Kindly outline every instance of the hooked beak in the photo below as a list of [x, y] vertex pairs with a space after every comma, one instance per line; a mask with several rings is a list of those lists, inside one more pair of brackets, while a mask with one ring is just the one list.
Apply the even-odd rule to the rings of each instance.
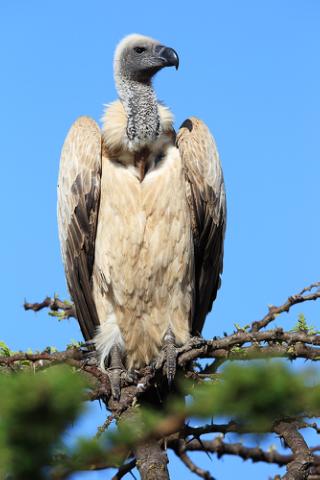
[[173, 49], [172, 48], [161, 45], [157, 45], [154, 50], [156, 55], [157, 55], [157, 58], [163, 62], [163, 67], [175, 66], [176, 70], [178, 69], [179, 65], [179, 58], [177, 52]]

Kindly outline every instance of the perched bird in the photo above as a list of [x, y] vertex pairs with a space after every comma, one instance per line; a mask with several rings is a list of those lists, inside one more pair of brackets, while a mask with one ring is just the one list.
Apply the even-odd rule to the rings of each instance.
[[223, 176], [215, 142], [206, 125], [199, 119], [191, 117], [184, 122], [176, 135], [173, 126], [173, 117], [169, 109], [157, 100], [152, 84], [153, 77], [161, 68], [180, 65], [176, 51], [149, 37], [134, 34], [124, 38], [116, 48], [114, 59], [114, 77], [119, 99], [107, 106], [103, 118], [102, 130], [90, 117], [80, 117], [72, 126], [65, 141], [61, 156], [58, 190], [58, 216], [59, 234], [68, 287], [75, 306], [77, 316], [84, 338], [93, 342], [99, 355], [100, 368], [109, 372], [114, 395], [118, 395], [120, 378], [123, 371], [142, 367], [156, 361], [162, 351], [167, 353], [167, 376], [171, 379], [175, 371], [175, 348], [187, 342], [191, 335], [200, 335], [207, 314], [211, 309], [219, 287], [223, 261], [223, 247], [226, 218], [226, 206]]

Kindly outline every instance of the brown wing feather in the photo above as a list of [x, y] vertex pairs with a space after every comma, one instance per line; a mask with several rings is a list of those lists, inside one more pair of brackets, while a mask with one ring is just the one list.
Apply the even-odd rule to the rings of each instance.
[[177, 135], [177, 145], [185, 168], [187, 197], [190, 211], [194, 244], [195, 264], [195, 285], [192, 330], [193, 334], [199, 335], [203, 327], [206, 315], [211, 309], [220, 285], [220, 277], [223, 267], [223, 248], [226, 220], [226, 203], [223, 176], [216, 146], [208, 128], [201, 120], [191, 117], [182, 124]]
[[99, 323], [96, 309], [91, 290], [91, 281], [94, 257], [94, 250], [100, 194], [101, 162], [101, 137], [100, 130], [96, 122], [88, 117], [80, 117], [72, 126], [66, 138], [61, 155], [58, 186], [58, 219], [59, 235], [62, 254], [69, 291], [74, 302], [78, 320], [85, 339], [92, 338]]

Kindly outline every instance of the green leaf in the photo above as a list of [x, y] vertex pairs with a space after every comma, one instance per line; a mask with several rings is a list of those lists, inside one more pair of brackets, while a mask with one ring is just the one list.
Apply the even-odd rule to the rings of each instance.
[[11, 356], [11, 351], [5, 342], [1, 341], [0, 342], [0, 355], [7, 356], [7, 357]]
[[298, 316], [298, 320], [296, 324], [291, 331], [296, 332], [303, 332], [311, 335], [318, 334], [320, 333], [320, 332], [316, 330], [314, 326], [308, 325], [304, 314], [302, 313], [301, 312]]

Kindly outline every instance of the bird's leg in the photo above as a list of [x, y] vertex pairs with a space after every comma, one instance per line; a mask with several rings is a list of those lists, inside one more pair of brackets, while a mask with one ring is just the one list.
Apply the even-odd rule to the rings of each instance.
[[112, 395], [115, 400], [119, 400], [121, 391], [121, 379], [122, 375], [125, 370], [122, 360], [121, 355], [121, 351], [118, 345], [114, 345], [111, 349], [109, 355], [109, 366], [107, 372], [110, 382]]
[[114, 345], [111, 349], [109, 355], [109, 365], [107, 369], [107, 374], [110, 381], [112, 397], [116, 400], [120, 400], [121, 388], [121, 380], [128, 383], [132, 383], [135, 381], [135, 377], [134, 372], [130, 372], [126, 370], [123, 364], [122, 358], [121, 349], [118, 345]]
[[175, 343], [175, 337], [170, 327], [169, 327], [164, 337], [164, 343], [163, 350], [164, 358], [166, 361], [166, 373], [168, 381], [169, 387], [170, 387], [174, 379], [176, 371], [176, 365], [177, 351]]

